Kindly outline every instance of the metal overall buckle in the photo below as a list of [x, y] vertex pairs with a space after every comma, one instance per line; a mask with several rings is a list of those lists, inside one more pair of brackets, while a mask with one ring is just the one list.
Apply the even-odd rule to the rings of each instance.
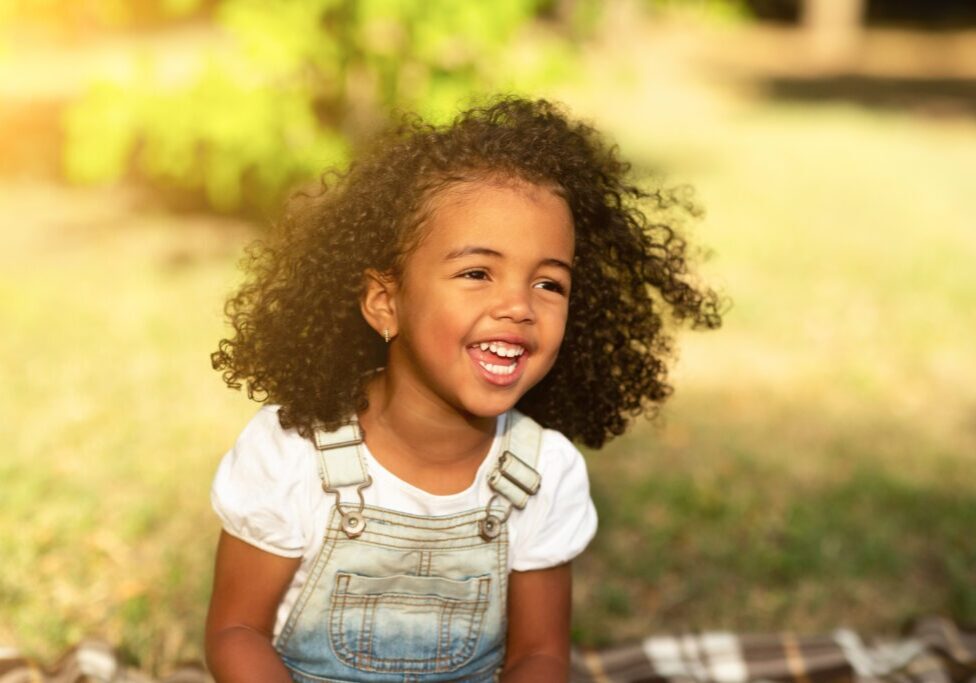
[[357, 486], [356, 490], [359, 500], [358, 508], [350, 511], [344, 511], [340, 499], [340, 493], [338, 489], [328, 487], [323, 481], [322, 487], [325, 492], [335, 494], [336, 498], [336, 502], [335, 506], [340, 515], [341, 519], [340, 525], [343, 532], [351, 539], [356, 538], [362, 534], [366, 526], [366, 519], [363, 513], [365, 505], [363, 490], [372, 484], [372, 479], [368, 474], [366, 481]]
[[492, 541], [500, 535], [504, 524], [510, 516], [513, 506], [509, 505], [501, 518], [492, 509], [492, 504], [500, 497], [496, 494], [493, 494], [486, 507], [486, 516], [479, 523], [479, 532], [481, 537], [486, 541]]

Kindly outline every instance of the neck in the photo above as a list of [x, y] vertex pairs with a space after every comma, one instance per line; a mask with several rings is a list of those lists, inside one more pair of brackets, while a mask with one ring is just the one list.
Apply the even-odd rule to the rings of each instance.
[[413, 459], [422, 460], [431, 465], [459, 463], [484, 456], [496, 431], [496, 418], [462, 414], [416, 390], [407, 383], [384, 371], [377, 374], [367, 387], [368, 408], [358, 416], [369, 444], [383, 444]]

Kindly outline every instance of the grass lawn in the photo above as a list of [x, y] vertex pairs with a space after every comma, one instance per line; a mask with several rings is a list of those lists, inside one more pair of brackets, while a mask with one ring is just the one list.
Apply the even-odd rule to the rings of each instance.
[[682, 334], [681, 355], [675, 374], [677, 393], [656, 425], [641, 424], [634, 432], [589, 459], [603, 530], [581, 562], [577, 637], [596, 645], [659, 630], [722, 628], [741, 630], [830, 630], [839, 625], [892, 632], [917, 615], [940, 612], [971, 623], [976, 615], [976, 361], [972, 340], [976, 334], [976, 234], [973, 230], [976, 127], [972, 121], [935, 121], [864, 111], [840, 105], [811, 107], [755, 102], [731, 111], [723, 124], [703, 129], [666, 119], [629, 142], [668, 157], [677, 177], [693, 179], [709, 217], [694, 233], [715, 255], [702, 270], [735, 300], [722, 331], [708, 335]]
[[[841, 106], [801, 106], [756, 100], [727, 102], [706, 126], [677, 107], [657, 112], [634, 87], [621, 102], [603, 102], [576, 92], [563, 95], [607, 126], [640, 168], [663, 168], [695, 185], [708, 219], [692, 227], [694, 239], [715, 253], [702, 272], [735, 301], [721, 332], [682, 335], [673, 397], [656, 423], [641, 422], [629, 435], [588, 456], [602, 526], [596, 542], [578, 562], [574, 635], [581, 644], [599, 645], [652, 632], [696, 628], [829, 630], [839, 625], [889, 632], [914, 615], [935, 613], [976, 621], [976, 292], [976, 192], [976, 121], [914, 118]], [[164, 214], [125, 190], [85, 191], [10, 183], [0, 189], [0, 327], [6, 382], [0, 400], [0, 481], [0, 640], [48, 659], [82, 636], [97, 635], [119, 645], [128, 658], [156, 671], [179, 659], [199, 658], [217, 522], [209, 509], [208, 488], [216, 463], [256, 407], [223, 386], [207, 358], [222, 333], [221, 301], [237, 279], [234, 262], [253, 230], [234, 221]]]

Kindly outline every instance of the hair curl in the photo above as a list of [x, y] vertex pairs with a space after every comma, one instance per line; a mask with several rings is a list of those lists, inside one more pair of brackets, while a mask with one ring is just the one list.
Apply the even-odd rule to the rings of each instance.
[[717, 328], [721, 321], [721, 302], [712, 290], [697, 285], [690, 273], [687, 244], [677, 231], [682, 216], [698, 212], [682, 190], [646, 191], [627, 180], [630, 168], [591, 126], [572, 121], [548, 101], [505, 98], [460, 114], [449, 126], [436, 127], [411, 117], [376, 141], [346, 172], [323, 179], [320, 194], [298, 196], [269, 240], [251, 245], [244, 263], [251, 276], [226, 304], [226, 315], [236, 334], [221, 341], [211, 360], [229, 387], [246, 386], [249, 397], [281, 404], [278, 420], [308, 437], [317, 424], [330, 428], [366, 405], [365, 390], [370, 371], [385, 364], [385, 345], [363, 319], [358, 307], [366, 268], [399, 275], [423, 225], [425, 208], [439, 191], [455, 182], [505, 177], [555, 187], [567, 201], [575, 223], [576, 251], [568, 320], [559, 356], [548, 375], [520, 399], [517, 408], [543, 425], [595, 449], [624, 431], [631, 419], [663, 402], [671, 393], [666, 364], [673, 347], [663, 316], [698, 327]]

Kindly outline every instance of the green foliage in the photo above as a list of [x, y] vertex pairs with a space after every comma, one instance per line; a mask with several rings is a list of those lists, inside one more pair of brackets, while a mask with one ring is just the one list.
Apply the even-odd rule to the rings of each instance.
[[666, 14], [689, 15], [701, 18], [705, 18], [719, 23], [740, 21], [752, 15], [746, 0], [644, 0], [651, 12]]
[[168, 87], [160, 66], [143, 62], [128, 83], [101, 83], [69, 110], [65, 122], [67, 137], [65, 164], [68, 177], [77, 182], [111, 181], [130, 171], [167, 186], [202, 192], [210, 205], [219, 210], [273, 206], [289, 187], [347, 159], [350, 150], [397, 110], [414, 110], [435, 121], [449, 118], [461, 102], [488, 90], [524, 91], [567, 74], [572, 55], [566, 40], [541, 34], [528, 52], [510, 49], [513, 39], [540, 12], [540, 0], [500, 0], [488, 4], [437, 0], [284, 0], [272, 3], [255, 0], [225, 0], [216, 8], [216, 20], [231, 45], [204, 56], [191, 79]]
[[209, 203], [217, 209], [229, 210], [240, 207], [245, 186], [254, 193], [251, 204], [266, 205], [296, 177], [308, 176], [326, 164], [342, 159], [346, 147], [335, 131], [319, 127], [305, 89], [298, 87], [281, 88], [271, 96], [260, 88], [229, 76], [216, 60], [207, 66], [195, 83], [184, 89], [159, 92], [153, 86], [154, 78], [144, 78], [128, 88], [115, 84], [102, 84], [68, 112], [65, 123], [69, 141], [64, 155], [69, 178], [79, 182], [112, 181], [125, 173], [134, 154], [137, 169], [151, 179], [182, 188], [203, 190]]

